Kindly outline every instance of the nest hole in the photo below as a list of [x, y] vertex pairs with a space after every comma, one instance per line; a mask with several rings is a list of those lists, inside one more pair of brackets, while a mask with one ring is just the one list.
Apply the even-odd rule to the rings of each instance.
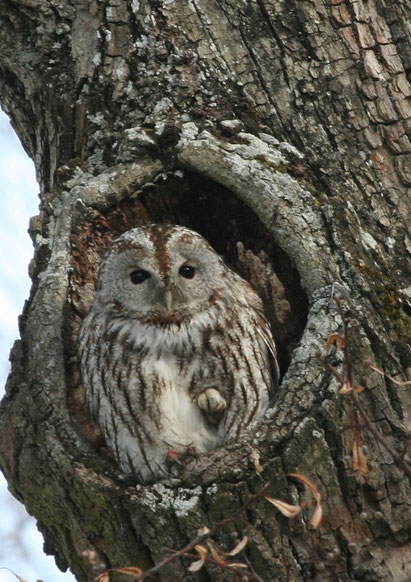
[[[308, 310], [308, 299], [301, 285], [298, 272], [288, 255], [274, 242], [273, 237], [251, 208], [243, 203], [233, 192], [219, 184], [198, 174], [186, 171], [180, 175], [172, 175], [154, 184], [146, 185], [143, 190], [133, 193], [121, 202], [103, 212], [94, 210], [86, 216], [82, 215], [76, 218], [72, 236], [73, 273], [72, 278], [72, 305], [78, 306], [77, 315], [80, 322], [88, 308], [94, 290], [101, 258], [112, 240], [127, 230], [150, 222], [184, 225], [198, 232], [208, 240], [229, 266], [250, 282], [264, 302], [267, 315], [270, 320], [277, 346], [280, 369], [282, 377], [289, 366], [292, 352], [299, 340], [305, 327]], [[75, 357], [75, 339], [77, 334], [73, 332], [69, 350]]]

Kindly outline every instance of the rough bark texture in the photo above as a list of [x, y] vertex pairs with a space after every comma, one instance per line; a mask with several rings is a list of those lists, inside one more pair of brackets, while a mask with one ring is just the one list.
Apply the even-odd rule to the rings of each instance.
[[[352, 315], [350, 348], [356, 381], [367, 388], [358, 396], [380, 432], [397, 454], [402, 452], [409, 431], [410, 387], [400, 387], [362, 364], [367, 358], [398, 380], [404, 380], [411, 367], [406, 306], [410, 243], [407, 234], [411, 148], [407, 137], [409, 45], [406, 24], [410, 17], [405, 0], [254, 0], [129, 0], [90, 1], [0, 0], [0, 96], [26, 149], [35, 162], [41, 187], [41, 212], [30, 224], [36, 251], [31, 270], [33, 289], [21, 320], [22, 339], [12, 349], [13, 368], [1, 410], [0, 460], [11, 490], [35, 517], [60, 567], [70, 567], [81, 582], [95, 576], [83, 552], [95, 551], [100, 568], [133, 565], [147, 568], [165, 556], [164, 547], [177, 549], [196, 535], [197, 529], [229, 516], [270, 478], [270, 495], [298, 503], [305, 493], [285, 476], [299, 471], [315, 482], [323, 495], [324, 519], [319, 532], [309, 532], [304, 518], [286, 519], [264, 500], [253, 502], [242, 521], [223, 529], [217, 538], [222, 547], [232, 548], [235, 532], [251, 536], [245, 555], [264, 581], [337, 580], [406, 581], [410, 574], [411, 490], [405, 472], [367, 430], [360, 430], [361, 443], [368, 446], [368, 474], [362, 478], [346, 466], [359, 429], [353, 425], [352, 398], [339, 394], [339, 382], [313, 356], [342, 325], [332, 297], [341, 294]], [[241, 442], [171, 468], [171, 480], [144, 487], [119, 474], [97, 437], [84, 409], [75, 356], [76, 331], [91, 299], [100, 256], [117, 233], [148, 221], [179, 222], [200, 231], [230, 262], [255, 283], [265, 300], [279, 344], [283, 381], [264, 425], [249, 439], [265, 470], [258, 476], [248, 447]], [[210, 566], [190, 574], [186, 557], [158, 574], [163, 581], [232, 580], [227, 570]], [[342, 372], [340, 351], [331, 362]]]

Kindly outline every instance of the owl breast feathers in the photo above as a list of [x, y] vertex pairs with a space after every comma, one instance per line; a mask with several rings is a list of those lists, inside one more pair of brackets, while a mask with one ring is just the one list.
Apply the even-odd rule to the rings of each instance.
[[113, 242], [101, 265], [95, 298], [79, 333], [79, 359], [86, 400], [92, 415], [99, 425], [109, 448], [124, 472], [133, 473], [140, 482], [149, 482], [167, 477], [167, 458], [170, 451], [182, 453], [191, 448], [201, 453], [244, 437], [252, 422], [261, 418], [267, 408], [278, 379], [275, 347], [260, 299], [247, 282], [227, 267], [204, 238], [197, 233], [181, 226], [150, 225], [129, 230]]

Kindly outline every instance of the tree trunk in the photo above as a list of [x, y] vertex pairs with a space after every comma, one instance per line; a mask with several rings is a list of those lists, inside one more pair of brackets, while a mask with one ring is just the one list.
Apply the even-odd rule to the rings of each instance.
[[[219, 529], [213, 538], [220, 547], [231, 551], [238, 536], [250, 536], [243, 553], [227, 560], [246, 563], [262, 580], [409, 580], [411, 518], [408, 456], [405, 450], [409, 422], [410, 390], [403, 382], [410, 371], [408, 287], [410, 241], [407, 237], [411, 150], [407, 135], [409, 85], [407, 81], [407, 6], [404, 0], [289, 0], [221, 0], [77, 1], [0, 0], [0, 98], [36, 168], [41, 188], [41, 212], [30, 224], [36, 253], [30, 268], [34, 287], [21, 319], [21, 338], [12, 348], [12, 370], [1, 409], [0, 461], [12, 492], [38, 520], [47, 552], [54, 554], [60, 568], [70, 567], [79, 581], [92, 579], [105, 568], [134, 566], [147, 570], [196, 537], [198, 529], [230, 517], [269, 481], [268, 494], [292, 504], [311, 499], [300, 483], [286, 474], [298, 473], [309, 479], [320, 491], [323, 522], [314, 532], [310, 525], [311, 505], [291, 520], [262, 498], [253, 499], [237, 520]], [[76, 358], [76, 334], [92, 298], [100, 258], [110, 241], [124, 230], [150, 221], [184, 224], [202, 233], [233, 267], [251, 280], [265, 301], [279, 348], [282, 382], [265, 422], [248, 440], [170, 466], [170, 479], [145, 487], [120, 474], [98, 439], [83, 402]], [[229, 568], [207, 563], [197, 572], [188, 571], [193, 558], [178, 558], [156, 573], [161, 581], [234, 580]], [[335, 298], [338, 294], [351, 318], [346, 352], [330, 345], [330, 361], [316, 358], [317, 351], [325, 354], [328, 336], [343, 329]], [[341, 394], [343, 379], [350, 381], [350, 365], [355, 379]], [[349, 389], [356, 384], [366, 387], [360, 394]]]

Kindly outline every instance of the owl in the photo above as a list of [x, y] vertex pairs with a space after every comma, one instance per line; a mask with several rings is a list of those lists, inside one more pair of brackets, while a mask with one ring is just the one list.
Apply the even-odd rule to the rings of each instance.
[[192, 450], [201, 453], [245, 437], [252, 423], [262, 417], [268, 406], [278, 380], [278, 370], [275, 346], [261, 300], [246, 281], [230, 269], [202, 236], [186, 227], [152, 224], [127, 231], [113, 242], [101, 264], [95, 297], [79, 333], [78, 351], [82, 381], [88, 406], [93, 417], [100, 427], [108, 447], [124, 472], [133, 474], [138, 481], [145, 484], [168, 476], [170, 450], [178, 454]]

